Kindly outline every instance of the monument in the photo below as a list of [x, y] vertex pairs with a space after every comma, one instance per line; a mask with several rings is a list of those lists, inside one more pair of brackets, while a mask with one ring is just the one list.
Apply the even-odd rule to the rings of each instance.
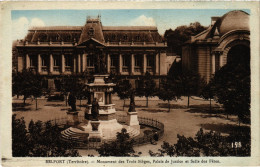
[[[98, 57], [98, 61], [95, 70], [98, 74], [94, 75], [94, 83], [86, 83], [86, 87], [88, 94], [88, 103], [84, 112], [85, 116], [85, 121], [80, 124], [75, 123], [74, 125], [67, 129], [62, 132], [62, 136], [67, 139], [72, 138], [76, 139], [79, 138], [87, 138], [87, 143], [101, 143], [104, 141], [110, 141], [116, 139], [117, 132], [121, 132], [121, 128], [125, 128], [131, 137], [134, 137], [140, 134], [140, 128], [139, 123], [137, 117], [137, 113], [134, 108], [134, 94], [131, 98], [131, 102], [130, 109], [127, 116], [126, 124], [121, 124], [117, 122], [116, 115], [115, 104], [113, 104], [112, 99], [112, 92], [115, 85], [114, 83], [105, 82], [109, 76], [108, 74], [105, 74], [104, 65], [102, 58]], [[68, 120], [70, 115], [68, 114]], [[75, 114], [76, 116], [79, 114]]]

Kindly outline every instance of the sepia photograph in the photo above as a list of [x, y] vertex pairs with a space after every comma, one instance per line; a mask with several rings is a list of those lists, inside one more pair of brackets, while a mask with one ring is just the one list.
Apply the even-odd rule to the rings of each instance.
[[[253, 153], [252, 142], [252, 132], [259, 134], [252, 129], [252, 108], [252, 92], [252, 76], [259, 67], [252, 66], [252, 27], [250, 23], [252, 10], [244, 5], [244, 8], [233, 8], [169, 9], [165, 8], [159, 9], [148, 8], [142, 9], [76, 9], [10, 10], [12, 47], [11, 52], [10, 92], [11, 98], [10, 130], [11, 136], [11, 158], [45, 157], [44, 165], [73, 165], [84, 164], [106, 166], [112, 166], [116, 163], [125, 163], [125, 165], [172, 165], [188, 163], [187, 165], [206, 163], [213, 165], [221, 164], [220, 160], [214, 157], [230, 157], [251, 158]], [[54, 159], [50, 157], [74, 157], [69, 159]], [[184, 160], [177, 157], [194, 157], [195, 159]], [[214, 159], [197, 160], [197, 158], [212, 157]], [[116, 159], [112, 157], [128, 157], [128, 159]], [[168, 157], [169, 162], [157, 158]], [[2, 161], [8, 161], [8, 159], [2, 157]], [[74, 162], [72, 158], [80, 158]], [[253, 112], [260, 112], [258, 108]], [[92, 158], [97, 158], [90, 162]]]

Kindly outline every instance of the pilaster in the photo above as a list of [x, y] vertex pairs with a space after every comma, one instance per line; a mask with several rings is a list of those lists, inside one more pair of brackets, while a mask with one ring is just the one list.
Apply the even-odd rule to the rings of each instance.
[[216, 73], [215, 72], [215, 53], [212, 53], [212, 74]]
[[78, 66], [77, 72], [80, 73], [81, 71], [81, 56], [82, 55], [78, 54], [77, 59], [77, 68]]
[[77, 69], [77, 64], [76, 57], [77, 56], [73, 55], [73, 72], [76, 73]]
[[123, 61], [122, 54], [119, 54], [119, 72], [121, 75], [122, 71]]
[[110, 54], [107, 54], [107, 72], [110, 73], [110, 67], [111, 63], [110, 60], [111, 62], [110, 55]]
[[30, 65], [30, 59], [28, 54], [26, 54], [26, 58], [25, 65], [26, 69], [29, 69]]
[[61, 73], [64, 73], [65, 71], [65, 58], [63, 53], [61, 56]]
[[147, 70], [147, 55], [145, 53], [143, 56], [143, 74], [145, 74]]
[[86, 69], [86, 54], [83, 54], [82, 57], [82, 71], [83, 73]]
[[41, 56], [42, 55], [38, 54], [38, 67], [37, 65], [38, 69], [38, 73], [41, 73], [42, 66], [41, 61]]
[[159, 75], [159, 53], [157, 53], [155, 57], [155, 74], [158, 75]]
[[53, 71], [53, 56], [54, 55], [50, 54], [50, 60], [49, 67], [50, 69], [49, 70], [51, 74]]
[[131, 60], [130, 67], [131, 65], [130, 72], [132, 76], [134, 74], [134, 70], [135, 64], [134, 54], [131, 54]]

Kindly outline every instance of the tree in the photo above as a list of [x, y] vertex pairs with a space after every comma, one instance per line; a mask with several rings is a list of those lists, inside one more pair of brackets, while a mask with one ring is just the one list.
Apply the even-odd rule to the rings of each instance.
[[119, 97], [119, 98], [124, 100], [123, 109], [124, 112], [125, 102], [125, 100], [129, 98], [133, 90], [131, 84], [126, 80], [120, 79], [118, 80], [117, 81], [115, 88], [114, 86], [114, 91], [116, 92]]
[[[240, 131], [235, 133], [231, 133], [229, 136], [223, 135], [217, 132], [209, 131], [211, 132], [204, 132], [202, 128], [197, 132], [195, 138], [182, 136], [178, 134], [177, 137], [178, 138], [177, 143], [172, 145], [165, 141], [162, 146], [161, 144], [161, 149], [158, 149], [158, 152], [152, 152], [150, 149], [149, 154], [152, 156], [169, 156], [173, 157], [184, 156], [192, 157], [207, 156], [250, 156], [250, 132], [242, 132]], [[232, 146], [232, 143], [237, 142], [238, 140], [243, 147], [234, 149]]]
[[217, 102], [218, 102], [223, 105], [227, 114], [235, 114], [239, 117], [238, 118], [240, 124], [240, 121], [245, 122], [249, 122], [250, 120], [250, 68], [249, 64], [237, 63], [230, 63], [232, 62], [228, 63], [215, 73], [215, 74], [211, 81], [214, 89], [214, 94], [216, 97]]
[[83, 90], [83, 87], [79, 80], [79, 76], [75, 75], [66, 75], [62, 77], [61, 84], [61, 92], [65, 97], [65, 103], [67, 107], [67, 97], [70, 92], [75, 94], [76, 95], [80, 93], [78, 92]]
[[35, 122], [30, 120], [28, 131], [26, 129], [25, 123], [23, 119], [16, 119], [16, 115], [13, 115], [12, 130], [12, 148], [14, 157], [72, 157], [79, 156], [78, 151], [73, 149], [75, 143], [70, 143], [62, 140], [61, 137], [61, 133], [60, 133], [62, 129], [56, 125], [52, 125], [50, 121], [43, 123], [40, 121]]
[[179, 89], [180, 89], [182, 93], [182, 95], [187, 96], [188, 98], [187, 106], [189, 107], [190, 103], [190, 96], [194, 95], [198, 95], [201, 90], [205, 84], [205, 82], [200, 76], [200, 75], [194, 72], [190, 71], [184, 71], [181, 75], [176, 78], [175, 77], [175, 82], [178, 90]]
[[141, 79], [141, 84], [140, 88], [136, 89], [137, 95], [140, 96], [145, 96], [146, 98], [146, 107], [148, 107], [148, 98], [151, 97], [155, 96], [157, 91], [156, 89], [156, 85], [153, 79], [153, 78], [149, 72], [146, 72], [144, 76]]
[[27, 135], [26, 125], [25, 124], [24, 118], [18, 119], [16, 119], [16, 114], [13, 114], [12, 117], [12, 153], [14, 157], [23, 157], [29, 154], [29, 149], [28, 147], [29, 139]]
[[134, 154], [135, 152], [133, 148], [134, 141], [133, 140], [129, 140], [130, 138], [129, 134], [128, 134], [126, 129], [124, 127], [121, 131], [121, 133], [118, 132], [116, 141], [112, 141], [111, 143], [105, 143], [99, 148], [97, 150], [101, 157], [102, 156], [138, 156]]
[[209, 98], [210, 106], [210, 113], [212, 109], [211, 101], [214, 97], [214, 91], [213, 86], [211, 82], [207, 83], [209, 84], [205, 84], [205, 85], [201, 92], [201, 95], [203, 98], [208, 100]]
[[168, 112], [170, 112], [170, 101], [173, 100], [177, 101], [177, 99], [180, 99], [180, 95], [178, 91], [175, 86], [174, 79], [172, 78], [167, 77], [165, 80], [162, 80], [161, 88], [158, 94], [158, 96], [161, 100], [166, 101], [168, 101]]
[[171, 52], [176, 52], [177, 55], [182, 55], [182, 46], [186, 41], [190, 39], [190, 36], [194, 36], [207, 29], [208, 28], [203, 26], [198, 22], [193, 22], [195, 23], [190, 23], [189, 27], [185, 25], [177, 27], [175, 30], [170, 29], [165, 31], [164, 37], [167, 39], [167, 43], [170, 50], [171, 49], [170, 53]]
[[36, 111], [38, 108], [38, 103], [37, 98], [41, 96], [42, 96], [43, 92], [42, 83], [42, 78], [41, 76], [37, 74], [37, 75], [34, 76], [34, 81], [32, 82], [31, 89], [31, 93], [34, 98], [35, 98], [36, 102]]
[[[15, 95], [23, 95], [24, 97], [24, 104], [25, 106], [25, 101], [28, 97], [33, 96], [37, 99], [38, 98], [37, 97], [41, 96], [42, 92], [41, 81], [42, 83], [42, 77], [38, 74], [36, 74], [29, 70], [24, 70], [21, 72], [13, 73], [12, 78], [12, 94]], [[37, 100], [36, 101], [36, 110], [37, 108]]]

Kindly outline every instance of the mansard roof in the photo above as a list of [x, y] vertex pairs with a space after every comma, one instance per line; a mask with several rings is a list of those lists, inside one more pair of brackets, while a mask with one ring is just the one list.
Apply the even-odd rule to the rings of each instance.
[[30, 28], [26, 37], [25, 36], [25, 40], [29, 42], [55, 42], [62, 42], [60, 41], [71, 43], [75, 43], [80, 44], [85, 42], [92, 38], [102, 43], [125, 42], [147, 42], [160, 43], [164, 41], [161, 36], [158, 32], [157, 27], [153, 26], [103, 26], [99, 20], [87, 20], [85, 26], [58, 26], [38, 27], [34, 27]]

